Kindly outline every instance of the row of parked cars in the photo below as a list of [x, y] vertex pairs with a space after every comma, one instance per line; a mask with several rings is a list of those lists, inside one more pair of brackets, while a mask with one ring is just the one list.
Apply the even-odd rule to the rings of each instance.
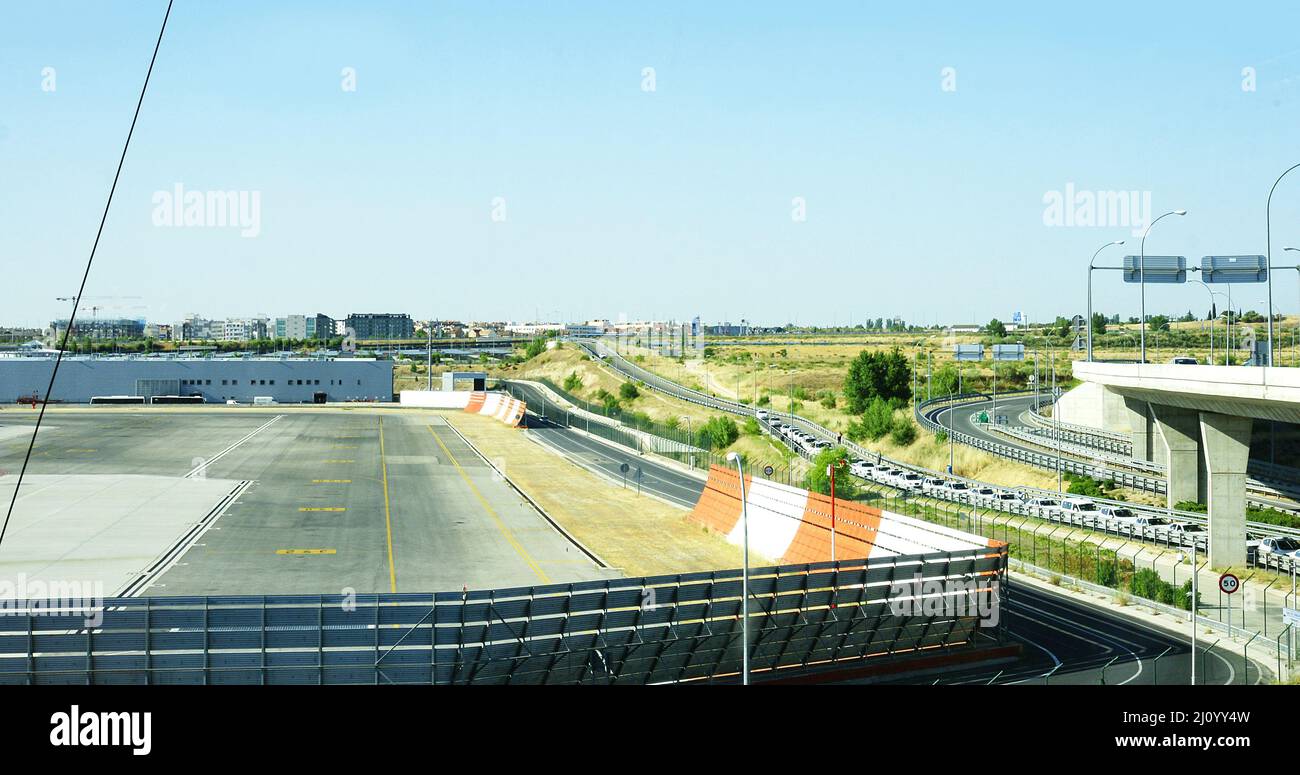
[[[1054, 498], [1042, 494], [969, 483], [956, 479], [929, 476], [882, 461], [877, 462], [855, 459], [850, 461], [849, 471], [857, 477], [905, 491], [973, 506], [1029, 516], [1127, 535], [1140, 536], [1170, 543], [1204, 546], [1208, 539], [1208, 530], [1204, 524], [1171, 520], [1113, 504], [1100, 503], [1081, 497]], [[1300, 564], [1300, 540], [1288, 537], [1264, 537], [1248, 536], [1248, 549], [1258, 564], [1288, 570]], [[757, 414], [759, 421], [768, 425], [774, 435], [810, 455], [832, 446], [829, 442], [781, 420], [779, 416], [760, 410]]]
[[772, 415], [763, 410], [758, 410], [757, 415], [758, 420], [768, 425], [772, 433], [782, 439], [794, 448], [810, 455], [814, 455], [823, 450], [832, 446], [828, 441], [821, 439], [806, 431], [793, 425], [783, 422], [778, 415]]

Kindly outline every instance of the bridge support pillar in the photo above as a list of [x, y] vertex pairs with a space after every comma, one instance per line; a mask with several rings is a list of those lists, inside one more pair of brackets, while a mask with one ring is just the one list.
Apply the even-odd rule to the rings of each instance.
[[1123, 402], [1126, 410], [1128, 426], [1132, 437], [1132, 452], [1134, 460], [1151, 462], [1152, 458], [1152, 421], [1149, 403], [1144, 400], [1124, 397]]
[[1201, 456], [1200, 449], [1200, 419], [1198, 411], [1162, 405], [1151, 404], [1150, 408], [1161, 438], [1168, 480], [1167, 491], [1167, 505], [1171, 508], [1181, 501], [1199, 501], [1201, 492], [1200, 483]]
[[1209, 517], [1209, 560], [1211, 567], [1216, 569], [1244, 565], [1246, 560], [1245, 514], [1246, 496], [1246, 475], [1253, 418], [1200, 412], [1200, 431], [1208, 477], [1207, 498]]
[[1116, 432], [1123, 432], [1127, 426], [1127, 411], [1123, 397], [1118, 393], [1108, 388], [1102, 387], [1102, 427], [1106, 430]]

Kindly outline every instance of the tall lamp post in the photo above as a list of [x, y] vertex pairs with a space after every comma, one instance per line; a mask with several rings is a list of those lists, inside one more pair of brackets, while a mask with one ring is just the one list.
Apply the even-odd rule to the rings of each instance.
[[[1097, 255], [1106, 248], [1112, 246], [1121, 246], [1125, 244], [1124, 239], [1107, 243], [1098, 248], [1090, 260], [1087, 289], [1087, 362], [1093, 362], [1093, 344], [1092, 319], [1093, 315], [1092, 298], [1092, 284], [1091, 279], [1093, 270], [1100, 268], [1094, 266]], [[1122, 267], [1115, 267], [1115, 269], [1122, 269]], [[1110, 267], [1099, 267], [1105, 269]]]
[[1271, 254], [1271, 200], [1274, 192], [1278, 185], [1285, 176], [1300, 166], [1299, 162], [1286, 170], [1278, 177], [1270, 190], [1266, 205], [1266, 234], [1268, 270], [1266, 276], [1266, 281], [1268, 289], [1268, 345], [1269, 353], [1266, 365], [1273, 366], [1273, 335], [1274, 331], [1272, 305], [1272, 277]]
[[[1212, 315], [1210, 319], [1210, 352], [1209, 359], [1210, 365], [1214, 365], [1214, 320], [1217, 315]], [[1191, 281], [1201, 285], [1206, 289], [1211, 298], [1212, 312], [1214, 307], [1214, 296], [1218, 295], [1222, 296], [1223, 294], [1213, 291], [1205, 282], [1198, 280]]]
[[749, 658], [750, 643], [749, 634], [749, 616], [748, 537], [747, 500], [745, 489], [743, 466], [743, 460], [737, 452], [733, 451], [727, 454], [726, 459], [736, 466], [740, 482], [742, 507], [743, 558], [742, 581], [742, 632], [743, 646], [742, 669], [742, 685], [749, 685], [750, 681]]
[[1144, 232], [1141, 243], [1139, 271], [1141, 306], [1140, 315], [1140, 364], [1146, 364], [1146, 336], [1145, 287], [1145, 253], [1144, 249], [1145, 239], [1154, 225], [1162, 219], [1171, 215], [1183, 216], [1187, 212], [1184, 208], [1164, 213], [1151, 222]]
[[[1300, 265], [1294, 265], [1296, 266], [1286, 267], [1287, 266], [1275, 267], [1282, 269], [1291, 268], [1296, 270], [1298, 280], [1300, 280]], [[1300, 252], [1300, 248], [1294, 247], [1284, 247], [1284, 251]], [[1297, 307], [1297, 329], [1300, 329], [1300, 306]], [[1270, 266], [1269, 269], [1271, 279], [1271, 272], [1274, 267]]]

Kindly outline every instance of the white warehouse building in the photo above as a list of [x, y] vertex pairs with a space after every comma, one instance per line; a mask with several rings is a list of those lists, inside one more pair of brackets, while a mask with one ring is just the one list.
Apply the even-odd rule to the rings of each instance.
[[[279, 403], [297, 403], [393, 400], [392, 360], [360, 359], [289, 358], [101, 357], [67, 356], [61, 363], [50, 401], [70, 403], [90, 403], [93, 397], [124, 396], [142, 397], [146, 402], [153, 396], [201, 396], [206, 403], [222, 403], [229, 400], [252, 402], [254, 398], [269, 398]], [[0, 403], [6, 404], [43, 398], [55, 359], [48, 357], [17, 357], [0, 359]]]

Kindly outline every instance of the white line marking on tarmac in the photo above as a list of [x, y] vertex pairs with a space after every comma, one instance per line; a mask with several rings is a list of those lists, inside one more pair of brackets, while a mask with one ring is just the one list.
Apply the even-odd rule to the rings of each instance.
[[205, 460], [187, 473], [183, 478], [191, 478], [205, 474], [207, 467], [214, 463], [276, 422], [284, 418], [284, 415], [278, 415], [273, 418], [230, 445], [215, 455]]

